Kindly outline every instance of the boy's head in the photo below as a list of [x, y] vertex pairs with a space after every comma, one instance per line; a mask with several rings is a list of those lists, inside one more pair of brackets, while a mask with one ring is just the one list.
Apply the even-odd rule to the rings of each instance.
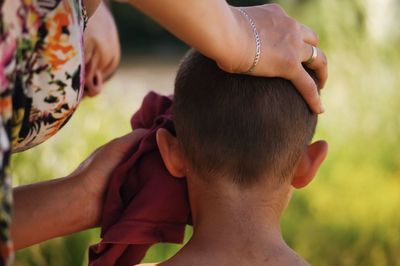
[[200, 178], [213, 183], [214, 178], [225, 179], [242, 187], [250, 187], [266, 177], [279, 184], [283, 183], [297, 174], [304, 177], [296, 181], [290, 180], [292, 184], [302, 186], [309, 182], [321, 163], [326, 153], [326, 143], [318, 143], [309, 145], [314, 133], [318, 117], [311, 112], [304, 100], [289, 81], [279, 78], [267, 78], [227, 73], [219, 69], [215, 62], [192, 50], [187, 55], [182, 62], [176, 78], [173, 108], [174, 121], [176, 129], [176, 139], [162, 131], [158, 137], [159, 147], [165, 163], [170, 172], [177, 176], [187, 175], [189, 170]]

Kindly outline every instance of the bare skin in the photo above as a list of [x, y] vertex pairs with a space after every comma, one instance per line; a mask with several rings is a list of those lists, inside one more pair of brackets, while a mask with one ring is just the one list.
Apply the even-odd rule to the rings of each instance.
[[19, 187], [15, 188], [13, 193], [14, 201], [13, 222], [11, 226], [12, 237], [14, 241], [15, 249], [20, 249], [55, 237], [69, 234], [94, 227], [99, 225], [104, 194], [111, 172], [119, 163], [132, 146], [144, 135], [146, 131], [142, 129], [138, 129], [133, 132], [120, 138], [118, 138], [99, 148], [90, 156], [72, 173], [69, 176], [52, 180]]
[[[144, 134], [143, 130], [136, 130], [135, 132], [113, 141], [97, 150], [73, 173], [66, 177], [15, 188], [13, 192], [14, 199], [13, 220], [11, 227], [11, 231], [15, 249], [23, 248], [52, 238], [69, 234], [97, 226], [100, 218], [103, 198], [110, 174], [117, 165], [131, 145]], [[112, 74], [118, 65], [120, 55], [118, 34], [111, 14], [105, 4], [100, 1], [89, 1], [87, 8], [91, 17], [84, 35], [86, 65], [90, 67], [86, 72], [85, 95], [94, 97], [102, 90], [102, 82]], [[104, 48], [103, 41], [107, 40], [109, 50]], [[97, 78], [97, 85], [92, 81]]]
[[[194, 212], [194, 233], [192, 239], [172, 258], [168, 261], [154, 264], [141, 264], [141, 266], [148, 265], [176, 266], [185, 265], [191, 266], [216, 265], [241, 265], [248, 266], [269, 265], [280, 266], [295, 265], [304, 266], [309, 264], [288, 247], [282, 238], [279, 223], [279, 219], [284, 207], [281, 202], [289, 197], [290, 191], [286, 186], [285, 191], [275, 192], [267, 197], [261, 196], [261, 192], [266, 193], [266, 189], [254, 189], [239, 193], [235, 188], [229, 187], [224, 184], [213, 185], [212, 190], [208, 185], [208, 192], [203, 188], [199, 189], [199, 183], [190, 185], [190, 198]], [[207, 193], [202, 195], [198, 193]]]
[[247, 265], [251, 266], [264, 265], [309, 265], [304, 260], [288, 247], [282, 238], [279, 223], [279, 219], [284, 207], [280, 201], [286, 201], [290, 193], [288, 186], [282, 191], [271, 193], [264, 197], [260, 193], [266, 193], [266, 189], [252, 189], [245, 192], [233, 191], [236, 189], [223, 184], [217, 185], [208, 193], [202, 195], [198, 193], [204, 193], [205, 186], [200, 189], [192, 190], [199, 187], [198, 182], [189, 189], [192, 194], [191, 199], [195, 208], [194, 219], [194, 235], [187, 245], [174, 257], [161, 265], [167, 266], [186, 265]]
[[[80, 171], [58, 180], [21, 187], [14, 190], [15, 204], [12, 228], [12, 233], [17, 249], [55, 237], [78, 231], [95, 226], [100, 215], [103, 195], [108, 181], [108, 174], [117, 164], [116, 160], [112, 165], [102, 163], [102, 157], [107, 157], [101, 152], [96, 153], [84, 163]], [[231, 7], [223, 0], [188, 0], [184, 1], [164, 0], [129, 0], [128, 2], [157, 21], [163, 26], [185, 42], [216, 61], [223, 70], [237, 73], [245, 72], [252, 64], [255, 52], [255, 42], [252, 30], [246, 18], [235, 8]], [[323, 111], [314, 81], [304, 70], [302, 65], [311, 55], [311, 45], [317, 46], [319, 40], [314, 32], [286, 15], [278, 5], [264, 5], [255, 7], [246, 8], [246, 12], [252, 17], [256, 24], [261, 38], [262, 51], [259, 64], [251, 74], [261, 76], [279, 76], [291, 80], [299, 90], [314, 111], [318, 113]], [[320, 88], [324, 85], [327, 78], [327, 61], [322, 51], [318, 49], [318, 58], [309, 66], [317, 73]], [[100, 55], [91, 57], [89, 61], [104, 62], [91, 69], [101, 69], [106, 74], [113, 71], [108, 66], [119, 60], [107, 60], [101, 49], [95, 49]], [[98, 7], [100, 0], [84, 0], [90, 17]], [[82, 184], [88, 184], [87, 178], [95, 186], [88, 191], [82, 188]], [[116, 144], [113, 142], [106, 146], [113, 151]], [[135, 137], [127, 138], [125, 144], [135, 141]], [[86, 82], [91, 82], [96, 75], [89, 75]], [[98, 89], [89, 90], [88, 95], [98, 93]], [[84, 209], [79, 202], [88, 202]], [[197, 19], [206, 16], [208, 19]], [[90, 51], [90, 47], [84, 48]]]
[[84, 96], [92, 97], [97, 95], [102, 92], [104, 82], [110, 78], [115, 71], [119, 63], [121, 54], [118, 33], [113, 17], [107, 5], [107, 1], [103, 1], [98, 7], [95, 13], [89, 19], [86, 30], [84, 33], [84, 43], [85, 65], [85, 85]]
[[242, 188], [233, 183], [227, 176], [216, 178], [209, 182], [197, 175], [186, 161], [181, 143], [165, 130], [158, 130], [157, 141], [165, 166], [174, 177], [187, 177], [189, 196], [192, 213], [194, 233], [191, 239], [174, 257], [164, 262], [153, 264], [141, 264], [141, 266], [148, 265], [176, 266], [187, 265], [192, 266], [213, 265], [243, 265], [247, 266], [269, 265], [280, 266], [295, 265], [304, 266], [309, 264], [292, 250], [283, 240], [279, 223], [280, 218], [290, 198], [293, 188], [301, 188], [310, 183], [327, 154], [327, 145], [323, 140], [310, 144], [299, 160], [292, 176], [282, 184], [273, 176], [266, 177], [254, 186], [247, 188]]
[[[165, 0], [126, 0], [120, 2], [128, 2], [155, 20], [183, 41], [211, 59], [215, 60], [222, 69], [228, 72], [241, 73], [249, 69], [253, 62], [255, 55], [255, 39], [249, 21], [235, 8], [228, 5], [225, 0], [189, 0], [185, 1]], [[251, 74], [253, 75], [270, 77], [277, 76], [291, 80], [308, 103], [314, 112], [319, 113], [323, 111], [317, 89], [317, 85], [301, 65], [310, 58], [312, 53], [312, 46], [317, 46], [319, 42], [318, 36], [309, 28], [297, 22], [288, 16], [281, 7], [275, 4], [250, 7], [245, 9], [248, 14], [254, 21], [259, 32], [261, 41], [261, 53], [260, 62]], [[323, 52], [318, 49], [318, 56], [308, 67], [314, 70], [317, 76], [319, 88], [323, 87], [327, 78], [327, 59]]]

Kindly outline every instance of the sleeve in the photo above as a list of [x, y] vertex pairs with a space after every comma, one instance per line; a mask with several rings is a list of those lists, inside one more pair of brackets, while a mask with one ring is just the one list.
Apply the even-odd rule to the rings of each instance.
[[[10, 265], [12, 260], [13, 251], [11, 238], [9, 229], [11, 221], [12, 186], [11, 180], [10, 167], [11, 145], [11, 125], [12, 103], [12, 97], [11, 99], [12, 92], [9, 86], [7, 89], [5, 81], [7, 80], [3, 78], [0, 82], [0, 265]], [[4, 69], [4, 63], [0, 62], [0, 74], [1, 78], [5, 77], [3, 69]], [[5, 47], [1, 44], [0, 48], [0, 52]]]
[[3, 14], [10, 10], [13, 11], [14, 6], [10, 5], [11, 1], [0, 1], [0, 23], [1, 27], [0, 36], [1, 40], [0, 45], [0, 265], [11, 265], [13, 256], [13, 247], [10, 232], [11, 216], [12, 194], [12, 185], [11, 178], [10, 159], [12, 146], [11, 141], [13, 104], [12, 106], [13, 84], [13, 79], [15, 64], [15, 55], [17, 51], [15, 35], [8, 31], [11, 27], [5, 22]]
[[2, 107], [0, 114], [0, 265], [9, 265], [13, 253], [12, 244], [9, 227], [11, 222], [11, 213], [12, 191], [10, 168], [11, 142], [10, 144], [10, 124], [6, 114], [8, 110], [7, 106], [3, 106], [8, 102], [12, 102], [7, 98], [0, 95], [0, 107]]
[[[40, 143], [56, 133], [68, 120], [79, 103], [82, 93], [83, 67], [83, 45], [82, 40], [84, 24], [87, 18], [83, 9], [81, 0], [41, 0], [33, 1], [11, 0], [0, 1], [0, 170], [0, 265], [12, 265], [13, 249], [10, 231], [12, 203], [12, 189], [10, 159], [11, 152], [21, 151]], [[30, 115], [33, 109], [35, 116]]]

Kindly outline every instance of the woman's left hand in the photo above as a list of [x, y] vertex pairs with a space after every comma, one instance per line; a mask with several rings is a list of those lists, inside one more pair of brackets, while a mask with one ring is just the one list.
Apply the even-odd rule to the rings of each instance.
[[[169, 0], [122, 0], [122, 2], [128, 2], [155, 20], [179, 38], [206, 56], [214, 60], [225, 71], [235, 73], [248, 73], [254, 63], [259, 62], [250, 75], [270, 77], [280, 77], [291, 81], [295, 86], [315, 113], [324, 112], [317, 89], [324, 86], [328, 74], [327, 59], [323, 51], [315, 47], [319, 41], [318, 36], [309, 28], [299, 23], [287, 15], [281, 7], [275, 4], [270, 4], [243, 8], [241, 12], [238, 8], [229, 6], [225, 0], [187, 0], [183, 1]], [[308, 73], [304, 67], [304, 62], [308, 68], [315, 72], [318, 85]], [[257, 47], [260, 47], [260, 58], [256, 56]]]
[[11, 231], [14, 244], [16, 250], [53, 238], [66, 235], [97, 226], [100, 222], [105, 194], [110, 177], [113, 171], [129, 152], [136, 143], [148, 132], [143, 129], [136, 129], [131, 133], [122, 137], [115, 139], [99, 148], [80, 165], [73, 173], [66, 177], [18, 187], [13, 190], [14, 204]]
[[[232, 56], [225, 57], [231, 71], [237, 73], [246, 72], [253, 64], [255, 59], [256, 43], [254, 29], [258, 32], [260, 53], [259, 62], [250, 75], [273, 77], [281, 77], [291, 81], [315, 113], [322, 113], [323, 109], [319, 95], [319, 89], [323, 88], [328, 76], [327, 58], [322, 50], [317, 47], [319, 43], [319, 37], [312, 29], [300, 23], [288, 16], [284, 10], [278, 5], [274, 4], [268, 4], [264, 5], [248, 7], [239, 9], [234, 7], [230, 8], [237, 19], [241, 29], [246, 29], [242, 32], [248, 33], [241, 36], [237, 39], [251, 40], [243, 43], [237, 42], [241, 45], [235, 49], [241, 53], [240, 60], [232, 61]], [[306, 68], [313, 70], [316, 77], [316, 82], [306, 70]], [[234, 66], [235, 62], [241, 63]], [[253, 27], [250, 23], [254, 23]]]
[[113, 171], [118, 165], [127, 155], [134, 145], [147, 133], [147, 129], [135, 129], [134, 131], [124, 136], [115, 139], [100, 147], [95, 151], [83, 162], [82, 162], [74, 172], [70, 174], [70, 178], [77, 178], [84, 189], [85, 196], [88, 200], [89, 210], [87, 213], [88, 223], [91, 227], [99, 225], [105, 193], [109, 179]]

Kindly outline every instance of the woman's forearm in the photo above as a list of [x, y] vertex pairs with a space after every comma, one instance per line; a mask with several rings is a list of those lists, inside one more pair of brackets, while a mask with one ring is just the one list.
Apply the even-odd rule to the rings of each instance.
[[[225, 0], [118, 0], [122, 2], [128, 2], [158, 22], [176, 36], [208, 57], [214, 60], [225, 71], [236, 73], [242, 73], [251, 70], [251, 75], [270, 77], [280, 77], [290, 80], [303, 96], [315, 113], [324, 112], [317, 89], [323, 87], [327, 77], [327, 60], [322, 50], [317, 48], [319, 41], [318, 37], [314, 31], [289, 17], [279, 5], [272, 4], [243, 8], [242, 11], [228, 5]], [[308, 73], [304, 67], [304, 63], [316, 73], [317, 83]], [[314, 51], [318, 51], [315, 58]]]
[[15, 188], [13, 193], [14, 199], [14, 203], [13, 218], [11, 230], [16, 250], [59, 236], [65, 235], [92, 227], [95, 223], [95, 218], [90, 212], [90, 208], [93, 204], [86, 195], [83, 186], [82, 181], [75, 177], [68, 177]]
[[57, 179], [19, 187], [15, 188], [13, 192], [14, 200], [14, 204], [13, 219], [11, 227], [12, 237], [14, 241], [15, 249], [20, 249], [52, 238], [66, 235], [94, 227], [100, 224], [100, 219], [103, 207], [104, 198], [110, 176], [115, 168], [132, 148], [147, 132], [147, 130], [141, 129], [137, 129], [132, 132], [122, 137], [117, 138], [99, 148], [95, 151], [83, 162], [79, 166], [76, 170], [67, 177]]
[[[238, 36], [246, 36], [247, 32], [252, 33], [246, 24], [243, 32], [242, 21], [235, 16], [234, 11], [224, 0], [186, 0], [182, 1], [170, 0], [130, 0], [128, 2], [155, 20], [172, 33], [182, 40], [202, 53], [218, 62], [238, 62], [238, 51], [247, 48], [250, 44], [249, 53], [252, 54], [254, 47], [252, 47], [253, 43], [247, 43], [250, 38], [241, 38]], [[224, 66], [224, 70], [229, 70], [230, 66]], [[226, 60], [229, 56], [233, 60]]]

